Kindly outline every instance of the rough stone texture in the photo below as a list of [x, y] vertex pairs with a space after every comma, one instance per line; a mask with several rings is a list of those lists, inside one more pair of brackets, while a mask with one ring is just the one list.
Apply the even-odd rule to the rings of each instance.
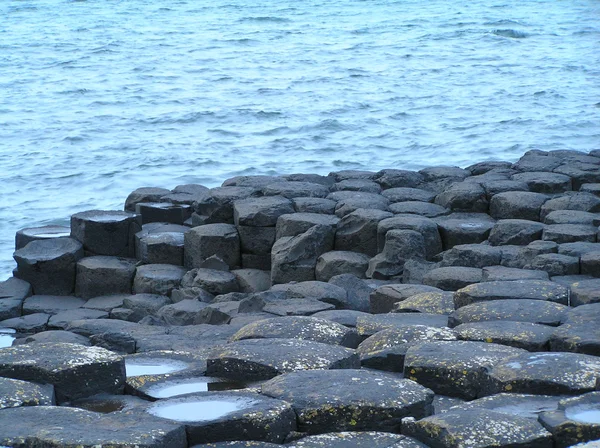
[[495, 245], [526, 245], [536, 240], [541, 240], [545, 225], [539, 222], [520, 219], [505, 219], [497, 222], [490, 233], [489, 240], [490, 244]]
[[0, 350], [0, 376], [40, 383], [52, 384], [55, 389], [57, 402], [62, 402], [93, 395], [101, 392], [114, 393], [122, 392], [125, 378], [125, 364], [121, 356], [99, 347], [88, 347], [77, 344], [26, 344]]
[[292, 281], [309, 281], [315, 279], [315, 267], [319, 256], [333, 248], [333, 233], [330, 227], [318, 225], [312, 227], [306, 232], [294, 237], [284, 237], [277, 240], [272, 250], [271, 260], [272, 260], [271, 280], [272, 284], [285, 283]]
[[365, 431], [355, 432], [343, 432], [327, 433], [305, 437], [290, 446], [292, 448], [321, 448], [325, 447], [334, 448], [345, 448], [350, 446], [354, 448], [424, 448], [424, 446], [412, 438], [397, 434], [386, 432]]
[[341, 218], [354, 211], [361, 208], [368, 209], [377, 209], [385, 211], [388, 211], [389, 204], [389, 200], [385, 197], [379, 194], [343, 191], [331, 193], [327, 198], [337, 200], [335, 215]]
[[540, 216], [542, 220], [550, 213], [557, 210], [571, 210], [595, 213], [600, 212], [600, 198], [590, 193], [582, 192], [570, 192], [558, 197], [553, 198], [547, 201], [542, 207]]
[[402, 421], [403, 433], [412, 437], [428, 445], [443, 448], [456, 448], [469, 446], [480, 448], [503, 446], [515, 448], [553, 448], [552, 435], [534, 420], [518, 416], [513, 416], [502, 413], [486, 410], [473, 410], [471, 411], [453, 411], [428, 417], [418, 421], [408, 418]]
[[377, 253], [377, 227], [379, 222], [384, 219], [393, 217], [392, 213], [380, 210], [372, 209], [358, 209], [353, 212], [346, 215], [337, 225], [334, 246], [336, 250], [353, 251], [362, 253], [374, 257]]
[[580, 259], [581, 274], [590, 276], [595, 277], [600, 277], [600, 250], [596, 252], [590, 252], [582, 255]]
[[509, 192], [499, 193], [493, 196], [490, 202], [490, 215], [496, 219], [522, 219], [534, 221], [540, 221], [540, 213], [542, 206], [550, 197], [540, 193], [528, 192], [511, 191]]
[[228, 224], [208, 224], [201, 226], [195, 227], [186, 233], [184, 239], [184, 256], [185, 266], [191, 268], [200, 267], [202, 263], [208, 258], [215, 255], [222, 259], [231, 267], [240, 265], [240, 241], [238, 232], [235, 226]]
[[559, 402], [562, 397], [558, 396], [509, 393], [501, 393], [495, 395], [489, 396], [466, 402], [453, 406], [449, 410], [453, 412], [484, 410], [488, 410], [510, 415], [528, 418], [537, 421], [540, 413], [557, 409]]
[[389, 199], [391, 203], [406, 202], [416, 201], [423, 202], [433, 202], [436, 196], [433, 192], [422, 189], [407, 187], [398, 187], [384, 190], [382, 193], [383, 196]]
[[444, 215], [448, 215], [451, 211], [439, 205], [431, 203], [418, 201], [408, 201], [406, 202], [402, 202], [390, 204], [389, 211], [395, 214], [413, 214], [431, 218], [439, 217]]
[[313, 213], [320, 214], [333, 215], [335, 211], [336, 201], [331, 200], [322, 198], [311, 198], [301, 197], [292, 199], [296, 213]]
[[521, 157], [517, 163], [513, 164], [512, 168], [521, 172], [551, 172], [563, 162], [560, 158], [549, 156], [545, 154], [526, 153], [525, 155]]
[[460, 217], [453, 215], [449, 217], [438, 218], [436, 221], [438, 225], [443, 244], [443, 248], [446, 250], [458, 245], [469, 244], [477, 244], [485, 241], [488, 237], [492, 228], [494, 227], [494, 221], [490, 219], [488, 215], [482, 214], [472, 214], [469, 216], [464, 216]]
[[50, 315], [45, 313], [35, 313], [19, 317], [16, 317], [0, 321], [0, 327], [10, 328], [23, 333], [35, 333], [47, 330], [47, 325]]
[[530, 353], [526, 352], [503, 360], [495, 364], [488, 372], [484, 387], [481, 392], [485, 395], [490, 395], [502, 392], [561, 395], [573, 395], [593, 391], [600, 376], [600, 359], [594, 356], [572, 353]]
[[446, 327], [448, 322], [447, 316], [437, 314], [419, 313], [397, 313], [393, 314], [389, 313], [385, 314], [358, 316], [357, 321], [356, 328], [360, 335], [368, 337], [380, 331], [388, 329], [395, 329], [400, 330], [408, 326], [421, 325], [438, 328]]
[[531, 192], [550, 194], [556, 194], [572, 190], [571, 178], [563, 174], [544, 172], [531, 172], [519, 173], [512, 176], [511, 179], [516, 181], [525, 182]]
[[399, 313], [405, 312], [412, 313], [412, 312], [449, 315], [454, 311], [454, 301], [452, 292], [425, 292], [413, 295], [406, 299], [396, 303], [391, 311]]
[[207, 375], [239, 380], [265, 380], [287, 372], [302, 370], [329, 369], [357, 369], [361, 365], [356, 351], [346, 348], [307, 340], [289, 339], [274, 339], [258, 339], [238, 341], [216, 349], [210, 353], [207, 359]]
[[83, 247], [79, 242], [71, 238], [54, 238], [56, 239], [36, 240], [31, 242], [23, 248], [16, 251], [13, 256], [17, 264], [16, 277], [29, 282], [34, 294], [63, 295], [68, 295], [73, 292], [75, 284], [75, 267], [78, 260], [83, 257]]
[[[343, 308], [343, 304], [347, 302], [347, 293], [344, 287], [337, 286], [332, 282], [326, 283], [318, 281], [307, 281], [303, 282], [275, 285], [271, 289], [271, 291], [283, 291], [289, 293], [291, 297], [306, 298], [314, 298], [327, 303]], [[348, 278], [356, 280], [359, 284], [364, 285], [364, 282], [351, 275]]]
[[455, 246], [449, 250], [444, 252], [442, 256], [441, 267], [454, 266], [460, 266], [478, 268], [500, 264], [502, 253], [499, 248], [477, 244], [467, 244]]
[[387, 279], [398, 276], [403, 273], [406, 260], [423, 258], [426, 254], [426, 244], [423, 235], [417, 231], [400, 229], [391, 229], [385, 235], [385, 244], [382, 251], [374, 257], [369, 260], [367, 272], [366, 273], [367, 277], [375, 279]]
[[583, 211], [571, 210], [558, 210], [548, 213], [544, 218], [544, 224], [574, 224], [581, 225], [600, 226], [600, 215], [597, 213], [591, 213]]
[[2, 410], [3, 424], [0, 433], [0, 444], [12, 446], [35, 447], [65, 447], [94, 448], [100, 446], [152, 448], [187, 448], [187, 444], [185, 430], [181, 424], [144, 416], [134, 412], [123, 412], [104, 414], [75, 408], [48, 406], [33, 406]]
[[14, 345], [37, 343], [65, 343], [78, 344], [86, 346], [90, 346], [91, 344], [88, 338], [74, 333], [62, 330], [49, 330], [15, 340]]
[[539, 255], [533, 259], [531, 263], [526, 266], [527, 268], [547, 272], [549, 276], [579, 275], [580, 267], [579, 258], [565, 255], [551, 253], [553, 254], [545, 254]]
[[393, 309], [395, 304], [417, 294], [422, 293], [441, 292], [440, 289], [432, 286], [422, 285], [400, 284], [388, 284], [376, 288], [369, 296], [370, 312], [374, 314], [388, 313]]
[[464, 182], [455, 184], [436, 196], [435, 203], [443, 207], [456, 211], [480, 213], [481, 212], [487, 212], [489, 205], [484, 188], [478, 184], [471, 182]]
[[426, 285], [435, 287], [445, 291], [455, 291], [471, 284], [482, 282], [482, 269], [466, 267], [442, 267], [429, 271], [424, 277], [422, 282]]
[[171, 193], [171, 191], [167, 189], [163, 188], [149, 187], [143, 187], [135, 190], [129, 194], [125, 202], [124, 210], [130, 212], [135, 212], [137, 203], [146, 202], [158, 202], [162, 197]]
[[162, 295], [149, 294], [140, 294], [131, 295], [123, 300], [123, 307], [134, 312], [127, 315], [127, 320], [134, 322], [138, 322], [145, 317], [154, 315], [165, 305], [171, 304], [171, 300], [167, 297]]
[[57, 296], [36, 295], [25, 298], [22, 311], [24, 315], [38, 313], [44, 313], [52, 315], [56, 314], [62, 311], [71, 310], [79, 308], [85, 304], [85, 300], [70, 296]]
[[247, 293], [251, 293], [265, 291], [269, 289], [271, 285], [270, 282], [270, 272], [256, 269], [240, 269], [232, 271], [235, 276], [241, 292]]
[[549, 348], [549, 342], [554, 330], [549, 326], [526, 322], [494, 321], [489, 322], [479, 322], [463, 324], [453, 328], [460, 340], [477, 341], [511, 346], [524, 349], [530, 351], [547, 351]]
[[513, 268], [501, 266], [489, 266], [482, 269], [482, 282], [497, 281], [533, 280], [549, 280], [548, 272], [537, 270]]
[[277, 182], [270, 184], [262, 189], [265, 196], [282, 196], [289, 199], [301, 197], [306, 197], [325, 198], [329, 193], [329, 189], [324, 185], [312, 182], [294, 181], [289, 181], [287, 182]]
[[243, 327], [230, 338], [233, 341], [248, 339], [253, 339], [276, 338], [309, 340], [334, 345], [339, 345], [351, 348], [357, 348], [359, 341], [359, 337], [357, 333], [341, 324], [323, 319], [314, 317], [296, 316], [288, 316], [284, 317], [278, 317], [257, 321], [249, 324]]
[[373, 180], [379, 184], [385, 190], [398, 187], [407, 187], [409, 188], [418, 186], [423, 180], [423, 175], [414, 171], [393, 169], [385, 169], [378, 172], [374, 175]]
[[271, 227], [276, 225], [278, 217], [285, 214], [294, 213], [294, 209], [291, 201], [283, 197], [275, 196], [266, 196], [268, 197], [252, 198], [240, 200], [234, 202], [234, 222], [236, 226]]
[[[242, 439], [250, 439], [254, 440], [281, 443], [287, 434], [296, 429], [295, 414], [288, 403], [252, 393], [242, 392], [209, 392], [186, 397], [178, 397], [159, 401], [148, 407], [147, 412], [159, 418], [165, 412], [181, 409], [177, 418], [168, 419], [185, 425], [188, 443], [192, 444]], [[227, 413], [212, 417], [196, 417], [191, 413], [184, 413], [187, 407], [194, 404], [201, 405], [206, 402], [206, 407], [213, 405], [229, 405], [237, 409]]]
[[377, 239], [378, 243], [378, 250], [382, 251], [385, 245], [387, 232], [394, 229], [413, 230], [422, 234], [425, 242], [425, 250], [426, 248], [425, 258], [430, 259], [442, 251], [442, 243], [437, 224], [432, 220], [428, 218], [414, 215], [399, 215], [394, 217], [385, 219], [379, 222]]
[[48, 225], [39, 227], [20, 229], [15, 236], [15, 250], [18, 250], [24, 247], [30, 242], [35, 240], [65, 237], [70, 237], [70, 228], [65, 226]]
[[134, 235], [141, 229], [138, 215], [127, 212], [92, 210], [71, 215], [71, 236], [83, 245], [84, 250], [94, 255], [105, 255], [112, 256], [133, 257], [135, 252]]
[[199, 196], [195, 204], [195, 210], [198, 215], [203, 216], [203, 224], [224, 223], [233, 224], [233, 201], [259, 196], [259, 191], [256, 187], [234, 186], [224, 186], [222, 187], [213, 188]]
[[328, 226], [332, 228], [332, 231], [338, 227], [340, 220], [337, 216], [314, 213], [294, 213], [282, 215], [277, 219], [276, 230], [276, 239], [287, 236], [292, 237], [303, 233], [307, 231], [313, 226], [318, 225]]
[[592, 280], [585, 280], [573, 283], [571, 286], [571, 293], [570, 297], [571, 301], [570, 306], [577, 306], [600, 302], [600, 279], [594, 279]]
[[501, 345], [481, 342], [459, 341], [435, 341], [416, 344], [407, 350], [405, 358], [404, 369], [405, 377], [413, 380], [424, 386], [429, 387], [437, 393], [467, 399], [476, 398], [487, 381], [486, 370], [491, 368], [506, 359], [526, 352], [520, 349]]
[[454, 326], [465, 323], [474, 322], [501, 321], [507, 321], [528, 322], [553, 326], [558, 326], [566, 319], [567, 315], [568, 307], [562, 304], [544, 301], [528, 299], [507, 299], [485, 302], [477, 302], [460, 308], [454, 311], [449, 317], [449, 325]]
[[192, 212], [192, 208], [190, 204], [168, 202], [165, 195], [161, 200], [161, 202], [147, 202], [137, 203], [135, 209], [136, 214], [140, 215], [141, 217], [142, 224], [153, 223], [153, 222], [168, 223], [183, 225], [184, 222], [191, 217]]
[[165, 264], [155, 264], [151, 265], [144, 265], [137, 268], [134, 280], [133, 289], [135, 294], [145, 293], [163, 295], [169, 295], [174, 288], [178, 287], [187, 270], [183, 267]]
[[530, 299], [542, 301], [549, 301], [566, 305], [568, 302], [568, 291], [565, 287], [552, 282], [537, 280], [518, 280], [520, 281], [501, 282], [488, 282], [470, 285], [457, 291], [454, 297], [455, 305], [456, 309], [477, 302], [510, 299]]
[[230, 272], [211, 269], [198, 269], [193, 281], [193, 287], [201, 288], [211, 294], [216, 295], [225, 294], [239, 291], [239, 286], [236, 275]]
[[3, 320], [20, 316], [23, 302], [25, 298], [29, 297], [32, 293], [31, 285], [26, 281], [13, 277], [1, 282], [0, 283], [0, 320]]
[[89, 298], [107, 295], [120, 294], [130, 294], [136, 269], [136, 260], [123, 258], [103, 256], [96, 256], [83, 258], [77, 262], [76, 273], [75, 294], [80, 297], [85, 298]]
[[54, 386], [46, 384], [42, 385], [20, 380], [0, 377], [0, 410], [3, 409], [24, 406], [49, 406], [55, 404], [54, 393]]
[[408, 416], [422, 418], [432, 413], [433, 392], [412, 381], [399, 378], [387, 374], [364, 371], [345, 370], [347, 371], [308, 371], [287, 373], [262, 385], [261, 393], [291, 403], [298, 417], [299, 431], [311, 433], [321, 433], [333, 427], [339, 430], [363, 431], [368, 430], [399, 432], [401, 418]]
[[377, 183], [367, 179], [346, 179], [340, 181], [336, 183], [330, 187], [330, 191], [354, 191], [374, 193], [379, 194], [382, 190], [381, 186]]
[[547, 241], [553, 241], [559, 244], [578, 242], [586, 242], [595, 243], [596, 241], [597, 227], [585, 225], [565, 224], [553, 224], [547, 226], [544, 230], [542, 238]]
[[334, 276], [342, 274], [352, 274], [360, 278], [364, 277], [369, 265], [369, 256], [360, 253], [348, 251], [331, 251], [323, 254], [317, 259], [315, 270], [315, 274], [316, 280], [326, 282]]
[[184, 232], [180, 231], [158, 231], [148, 232], [144, 231], [136, 233], [136, 256], [143, 264], [165, 264], [184, 265]]

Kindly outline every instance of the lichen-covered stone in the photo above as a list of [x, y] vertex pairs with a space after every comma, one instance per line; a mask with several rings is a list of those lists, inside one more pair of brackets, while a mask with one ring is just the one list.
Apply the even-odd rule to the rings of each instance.
[[125, 365], [122, 357], [114, 353], [99, 347], [88, 347], [76, 344], [57, 343], [53, 344], [26, 344], [0, 350], [0, 376], [54, 385], [58, 403], [96, 394], [102, 392], [117, 393], [122, 392], [125, 378]]
[[568, 302], [568, 291], [565, 287], [549, 281], [527, 280], [520, 280], [518, 281], [507, 281], [487, 282], [470, 285], [457, 291], [454, 296], [455, 305], [456, 309], [473, 303], [498, 300], [519, 299], [528, 299], [553, 302], [566, 305]]
[[30, 382], [14, 379], [0, 377], [0, 409], [24, 406], [36, 406], [55, 405], [54, 386], [47, 384], [37, 384]]
[[484, 448], [502, 446], [517, 448], [553, 448], [552, 435], [537, 422], [527, 418], [486, 410], [476, 410], [474, 411], [452, 411], [436, 415], [417, 421], [408, 418], [403, 420], [403, 433], [412, 437], [428, 445], [443, 448], [458, 448], [463, 447]]
[[401, 302], [419, 293], [427, 293], [442, 292], [442, 290], [433, 286], [393, 283], [391, 284], [381, 286], [373, 291], [369, 296], [370, 312], [375, 314], [386, 313], [391, 311], [397, 303]]
[[333, 432], [305, 437], [293, 443], [289, 448], [346, 448], [350, 447], [355, 448], [424, 448], [424, 445], [411, 438], [402, 435], [386, 432], [364, 431], [348, 432]]
[[391, 328], [400, 329], [407, 326], [422, 325], [439, 328], [447, 327], [447, 316], [438, 314], [418, 313], [389, 313], [385, 314], [381, 314], [361, 316], [357, 318], [357, 324], [356, 328], [360, 335], [368, 337], [380, 331]]
[[453, 292], [424, 292], [413, 295], [402, 301], [396, 303], [391, 311], [396, 313], [409, 312], [414, 312], [435, 314], [450, 315], [454, 310]]
[[358, 356], [355, 351], [347, 348], [307, 340], [289, 339], [256, 339], [233, 342], [211, 352], [207, 360], [207, 375], [228, 378], [236, 380], [258, 380], [269, 379], [280, 374], [300, 370], [359, 368], [360, 364]]
[[367, 430], [399, 432], [401, 418], [408, 416], [422, 418], [432, 413], [433, 393], [415, 382], [380, 372], [371, 372], [363, 370], [341, 370], [336, 372], [330, 371], [308, 371], [288, 373], [263, 384], [260, 391], [264, 394], [291, 403], [298, 417], [299, 430], [311, 433], [322, 433], [333, 427], [339, 430]]
[[530, 351], [547, 351], [549, 347], [549, 342], [554, 330], [554, 329], [548, 326], [527, 322], [501, 321], [492, 321], [488, 322], [478, 322], [462, 324], [453, 328], [460, 340], [477, 341], [500, 344], [524, 349]]
[[487, 380], [485, 370], [490, 368], [506, 359], [521, 353], [528, 353], [523, 350], [496, 344], [465, 341], [435, 341], [416, 344], [408, 350], [405, 357], [404, 372], [406, 378], [412, 379], [440, 394], [469, 399], [476, 398]]

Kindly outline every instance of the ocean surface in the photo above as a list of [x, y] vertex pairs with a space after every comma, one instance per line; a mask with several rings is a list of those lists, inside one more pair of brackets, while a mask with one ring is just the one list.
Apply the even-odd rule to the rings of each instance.
[[589, 150], [600, 147], [600, 6], [599, 0], [470, 0], [362, 0], [183, 0], [3, 0], [0, 4], [0, 281], [11, 274], [14, 233], [20, 228], [49, 224], [67, 224], [70, 214], [89, 209], [121, 209], [128, 192], [140, 186], [174, 187], [185, 182], [216, 186], [229, 177], [242, 174], [326, 173], [342, 169], [420, 168], [438, 164], [464, 166], [487, 159], [515, 160], [521, 153], [531, 148]]

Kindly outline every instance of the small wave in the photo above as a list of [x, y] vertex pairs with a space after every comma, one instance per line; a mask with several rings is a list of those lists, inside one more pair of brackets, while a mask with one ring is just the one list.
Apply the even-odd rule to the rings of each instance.
[[524, 32], [512, 29], [496, 29], [492, 31], [492, 33], [498, 36], [506, 37], [516, 39], [521, 39], [529, 37], [529, 34], [528, 34]]
[[263, 23], [267, 22], [278, 23], [286, 23], [291, 22], [291, 20], [286, 18], [277, 17], [269, 16], [260, 16], [256, 17], [246, 17], [239, 20], [241, 22], [256, 22]]
[[165, 116], [146, 118], [138, 120], [139, 123], [148, 124], [182, 124], [193, 123], [200, 120], [205, 117], [214, 115], [214, 113], [209, 111], [203, 111], [201, 112], [194, 112], [190, 113], [177, 117], [170, 116]]
[[497, 20], [493, 20], [484, 22], [484, 25], [493, 26], [498, 26], [517, 25], [522, 26], [525, 24], [523, 23], [515, 20], [507, 19], [501, 19]]

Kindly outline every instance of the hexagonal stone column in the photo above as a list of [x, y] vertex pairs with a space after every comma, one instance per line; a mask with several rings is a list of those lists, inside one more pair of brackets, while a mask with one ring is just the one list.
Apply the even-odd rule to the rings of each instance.
[[189, 268], [202, 267], [202, 263], [208, 258], [215, 255], [222, 259], [232, 268], [240, 264], [240, 241], [237, 229], [234, 225], [228, 224], [209, 224], [201, 226], [194, 227], [184, 235], [184, 264]]
[[402, 432], [428, 445], [443, 448], [455, 448], [467, 446], [474, 446], [481, 448], [508, 446], [515, 448], [553, 448], [552, 434], [547, 431], [534, 419], [485, 410], [473, 410], [471, 411], [452, 411], [433, 416], [417, 421], [413, 418], [407, 418], [402, 421]]
[[64, 237], [70, 237], [70, 227], [50, 225], [48, 226], [20, 229], [22, 230], [17, 231], [15, 238], [15, 250], [25, 247], [29, 242], [40, 239], [46, 239]]
[[102, 255], [131, 257], [135, 255], [134, 234], [141, 230], [139, 216], [128, 212], [91, 210], [71, 215], [71, 236], [83, 244], [85, 250], [94, 255]]
[[436, 393], [468, 399], [476, 398], [488, 380], [484, 372], [486, 368], [490, 368], [506, 359], [526, 352], [520, 349], [490, 343], [459, 341], [437, 341], [418, 344], [408, 349], [405, 357], [404, 372], [405, 376], [416, 381], [420, 384], [433, 389]]
[[305, 340], [272, 338], [274, 339], [255, 339], [233, 342], [212, 351], [207, 360], [207, 375], [228, 378], [235, 380], [260, 380], [269, 379], [283, 373], [299, 370], [332, 369], [355, 369], [360, 367], [360, 361], [355, 351], [347, 348]]
[[125, 364], [123, 358], [115, 353], [99, 347], [88, 347], [77, 344], [61, 343], [38, 343], [21, 345], [0, 350], [0, 376], [45, 384], [51, 384], [55, 386], [56, 399], [59, 403], [93, 395], [100, 393], [122, 393], [125, 380]]
[[21, 315], [22, 305], [25, 298], [29, 297], [32, 293], [31, 285], [27, 281], [12, 277], [4, 281], [0, 282], [0, 320], [10, 319]]
[[107, 295], [120, 294], [130, 294], [136, 269], [136, 260], [123, 258], [104, 256], [93, 256], [84, 258], [78, 261], [75, 290], [75, 294], [80, 297], [89, 298]]
[[82, 245], [77, 241], [71, 238], [57, 238], [55, 239], [37, 240], [29, 243], [23, 248], [16, 251], [13, 256], [18, 266], [16, 273], [17, 277], [30, 283], [34, 294], [63, 295], [68, 295], [73, 292], [75, 284], [75, 271], [76, 263], [84, 254]]
[[432, 400], [434, 395], [432, 391], [412, 381], [399, 378], [390, 374], [360, 370], [328, 371], [306, 371], [287, 373], [262, 385], [261, 393], [291, 403], [298, 417], [299, 431], [311, 433], [321, 433], [334, 428], [338, 430], [399, 432], [401, 418], [410, 416], [420, 419], [429, 415], [433, 412]]
[[189, 445], [200, 443], [217, 442], [231, 440], [252, 440], [282, 443], [287, 434], [296, 429], [296, 417], [290, 405], [286, 402], [258, 395], [253, 393], [235, 392], [210, 392], [196, 394], [191, 396], [161, 400], [148, 407], [147, 412], [153, 416], [185, 425]]
[[43, 385], [15, 379], [0, 377], [0, 409], [23, 406], [55, 405], [54, 394], [54, 389], [52, 385], [44, 384]]

